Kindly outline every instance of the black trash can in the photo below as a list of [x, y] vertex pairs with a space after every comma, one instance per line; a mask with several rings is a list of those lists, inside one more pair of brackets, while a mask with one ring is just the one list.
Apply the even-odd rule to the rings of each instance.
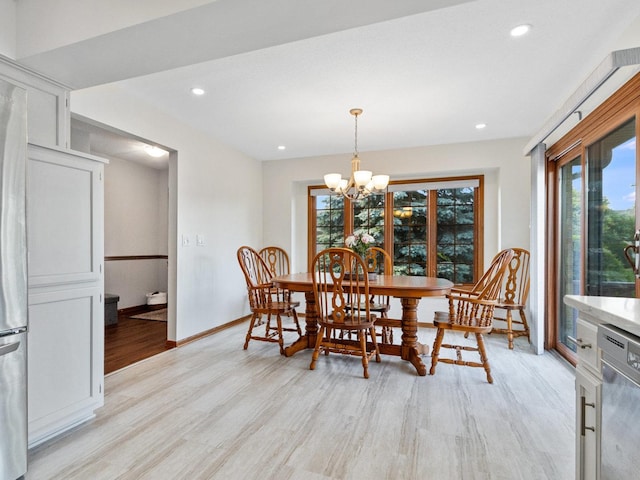
[[118, 313], [117, 304], [119, 300], [119, 295], [111, 294], [105, 293], [105, 326], [117, 324], [118, 318]]

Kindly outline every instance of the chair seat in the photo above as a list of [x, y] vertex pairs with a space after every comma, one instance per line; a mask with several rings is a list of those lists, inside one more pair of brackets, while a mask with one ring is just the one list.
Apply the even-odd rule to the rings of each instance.
[[465, 332], [476, 333], [490, 333], [494, 327], [490, 326], [478, 326], [463, 324], [453, 324], [450, 322], [448, 314], [444, 312], [435, 312], [436, 316], [433, 322], [435, 328], [439, 328], [451, 330], [456, 330]]
[[435, 328], [439, 328], [447, 330], [467, 332], [474, 333], [491, 333], [493, 327], [478, 327], [467, 325], [460, 325], [452, 324], [448, 322], [440, 322], [434, 321]]
[[387, 312], [391, 309], [389, 305], [373, 303], [374, 304], [370, 304], [370, 311], [375, 312]]
[[348, 319], [345, 320], [344, 323], [337, 323], [330, 319], [325, 319], [319, 318], [317, 323], [323, 326], [339, 330], [363, 330], [368, 329], [372, 327], [376, 321], [375, 315], [371, 315], [369, 320], [367, 321], [364, 317], [360, 317], [352, 320]]
[[297, 305], [295, 303], [285, 302], [272, 302], [263, 307], [258, 307], [252, 310], [256, 313], [288, 313], [292, 311]]
[[516, 303], [508, 302], [501, 302], [496, 304], [496, 308], [506, 309], [511, 310], [515, 310], [524, 309], [525, 307], [524, 305]]
[[[369, 310], [372, 312], [386, 313], [390, 310], [390, 306], [385, 304], [373, 303], [369, 303]], [[352, 307], [346, 306], [345, 305], [345, 310], [350, 310], [351, 308]], [[361, 309], [364, 310], [364, 308]]]

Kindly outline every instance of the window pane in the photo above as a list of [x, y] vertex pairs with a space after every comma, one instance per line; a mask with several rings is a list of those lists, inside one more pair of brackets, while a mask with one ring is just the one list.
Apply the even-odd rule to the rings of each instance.
[[475, 193], [474, 188], [441, 189], [437, 190], [437, 272], [438, 276], [449, 279], [455, 283], [474, 283], [475, 231], [474, 226], [476, 222], [474, 209]]
[[393, 192], [393, 206], [394, 270], [395, 274], [422, 276], [426, 275], [427, 269], [427, 224], [428, 192], [424, 190]]
[[624, 251], [626, 246], [633, 243], [635, 228], [635, 186], [636, 164], [635, 120], [631, 120], [589, 147], [587, 151], [587, 246], [585, 294], [590, 295], [622, 297], [635, 297], [635, 278], [633, 270], [625, 258]]
[[559, 286], [558, 305], [558, 341], [576, 352], [576, 346], [567, 340], [568, 336], [576, 337], [576, 330], [577, 310], [563, 303], [564, 295], [571, 294], [580, 294], [580, 270], [581, 228], [582, 205], [581, 201], [582, 189], [582, 176], [581, 157], [579, 156], [560, 168], [559, 175], [559, 254], [559, 267], [558, 278]]
[[371, 234], [375, 240], [375, 245], [384, 248], [384, 210], [385, 194], [373, 194], [365, 198], [354, 203], [354, 232], [365, 232]]
[[342, 246], [344, 239], [344, 198], [333, 195], [320, 195], [315, 197], [316, 217], [316, 253], [324, 249], [337, 246]]

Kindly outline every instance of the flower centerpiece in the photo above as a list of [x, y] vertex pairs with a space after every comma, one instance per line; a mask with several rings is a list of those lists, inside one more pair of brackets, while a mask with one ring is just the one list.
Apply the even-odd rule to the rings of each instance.
[[373, 236], [367, 233], [360, 232], [356, 232], [346, 237], [345, 242], [345, 246], [353, 251], [361, 257], [364, 258], [366, 253], [369, 248], [374, 242], [375, 240]]
[[[356, 232], [346, 237], [345, 242], [345, 246], [354, 252], [364, 260], [368, 250], [373, 244], [375, 240], [373, 236], [367, 233], [361, 232]], [[370, 280], [375, 280], [377, 277], [377, 273], [368, 271], [370, 266], [365, 267]]]

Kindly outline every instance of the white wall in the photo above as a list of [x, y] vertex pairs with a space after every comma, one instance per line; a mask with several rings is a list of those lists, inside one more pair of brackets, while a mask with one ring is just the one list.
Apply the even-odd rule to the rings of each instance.
[[[117, 158], [109, 158], [110, 163], [105, 166], [105, 256], [168, 255], [168, 170], [160, 170]], [[146, 304], [146, 293], [158, 291], [167, 292], [168, 261], [160, 258], [159, 259], [122, 260], [105, 262], [105, 292], [120, 295], [118, 309]]]
[[15, 60], [16, 56], [16, 4], [17, 2], [13, 0], [4, 0], [0, 2], [0, 54], [4, 55]]
[[[248, 313], [245, 288], [235, 255], [239, 245], [261, 246], [268, 244], [280, 245], [291, 252], [293, 272], [307, 269], [306, 237], [307, 215], [306, 185], [322, 183], [323, 173], [336, 170], [347, 174], [350, 164], [350, 154], [314, 158], [273, 161], [261, 164], [180, 123], [123, 92], [113, 84], [72, 93], [72, 111], [144, 138], [150, 138], [178, 151], [176, 174], [177, 194], [177, 228], [174, 240], [179, 246], [183, 235], [190, 236], [191, 246], [177, 248], [176, 340], [183, 339], [234, 319]], [[362, 152], [363, 164], [375, 172], [389, 173], [395, 179], [484, 173], [485, 177], [485, 264], [499, 249], [511, 246], [529, 247], [529, 222], [530, 174], [529, 158], [521, 156], [527, 138], [502, 140], [377, 152]], [[421, 302], [419, 321], [430, 321], [435, 302]], [[205, 247], [195, 247], [195, 234], [204, 235]], [[242, 179], [242, 192], [227, 178]]]
[[[242, 245], [260, 245], [262, 241], [262, 213], [259, 207], [262, 201], [262, 171], [261, 164], [226, 146], [207, 135], [188, 127], [123, 91], [116, 85], [106, 85], [74, 92], [71, 96], [71, 110], [76, 113], [144, 138], [150, 138], [177, 151], [177, 160], [172, 162], [169, 184], [174, 198], [177, 222], [169, 244], [170, 263], [174, 260], [177, 282], [173, 296], [175, 303], [169, 310], [169, 339], [181, 340], [243, 316], [249, 313], [244, 282], [236, 257], [237, 248]], [[203, 246], [195, 246], [195, 234], [201, 234], [206, 242]], [[192, 244], [183, 248], [181, 238], [186, 235], [190, 238]], [[171, 303], [172, 289], [170, 278], [169, 297]], [[177, 245], [173, 253], [172, 244]]]
[[[441, 177], [474, 174], [485, 174], [485, 230], [484, 234], [485, 262], [489, 261], [499, 249], [514, 246], [529, 248], [530, 159], [521, 154], [527, 138], [512, 139], [361, 153], [362, 166], [376, 173], [389, 173], [392, 180]], [[323, 185], [323, 175], [331, 171], [341, 172], [343, 176], [349, 173], [351, 154], [264, 162], [263, 188], [265, 192], [263, 208], [265, 243], [280, 245], [292, 252], [292, 270], [301, 271], [307, 268], [306, 234], [307, 222], [307, 185]]]
[[[521, 153], [528, 138], [511, 139], [374, 152], [361, 152], [362, 166], [376, 173], [386, 173], [391, 175], [392, 180], [454, 176], [470, 174], [485, 174], [484, 235], [484, 261], [486, 266], [494, 255], [502, 248], [515, 247], [529, 248], [530, 224], [530, 159]], [[307, 271], [307, 185], [323, 185], [323, 174], [336, 171], [345, 175], [349, 173], [351, 154], [310, 158], [265, 162], [263, 166], [263, 188], [265, 193], [263, 206], [264, 228], [264, 244], [279, 245], [291, 252], [292, 272]], [[434, 308], [443, 308], [441, 301], [422, 301], [419, 306], [419, 321], [431, 322]], [[400, 318], [400, 307], [396, 302], [390, 316]]]

